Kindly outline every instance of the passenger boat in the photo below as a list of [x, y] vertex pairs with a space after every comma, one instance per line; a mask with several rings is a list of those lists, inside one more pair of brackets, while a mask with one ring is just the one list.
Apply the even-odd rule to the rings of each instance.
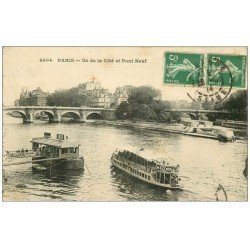
[[132, 152], [127, 150], [117, 150], [112, 154], [111, 161], [112, 165], [117, 168], [121, 170], [129, 175], [134, 177], [146, 183], [150, 184], [154, 186], [159, 187], [166, 189], [182, 189], [182, 187], [179, 183], [180, 179], [178, 175], [179, 169], [179, 165], [172, 162], [168, 159], [163, 158], [151, 160], [142, 157], [144, 149], [142, 149], [137, 153]]
[[32, 169], [37, 171], [42, 170], [60, 169], [65, 170], [80, 170], [84, 171], [84, 158], [79, 156], [79, 149], [80, 145], [75, 142], [70, 142], [67, 137], [62, 134], [57, 134], [57, 139], [52, 139], [50, 133], [44, 133], [44, 137], [33, 138], [31, 142], [33, 151], [35, 152], [35, 156], [32, 157]]

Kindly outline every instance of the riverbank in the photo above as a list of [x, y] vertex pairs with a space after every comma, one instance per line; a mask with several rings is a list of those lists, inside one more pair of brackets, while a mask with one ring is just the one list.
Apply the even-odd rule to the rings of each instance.
[[[145, 129], [162, 132], [171, 133], [181, 134], [189, 136], [205, 138], [210, 139], [219, 140], [218, 134], [217, 134], [213, 131], [204, 131], [199, 128], [196, 132], [190, 131], [190, 127], [178, 123], [170, 124], [165, 123], [149, 122], [143, 122], [139, 121], [135, 122], [129, 121], [111, 121], [100, 120], [96, 121], [92, 121], [91, 123], [96, 124], [101, 124], [119, 127], [130, 128]], [[236, 139], [245, 139], [243, 138], [247, 136], [247, 130], [243, 129], [229, 129], [234, 132], [236, 136]], [[226, 129], [221, 126], [213, 126], [213, 130], [215, 130], [222, 129], [220, 130]]]

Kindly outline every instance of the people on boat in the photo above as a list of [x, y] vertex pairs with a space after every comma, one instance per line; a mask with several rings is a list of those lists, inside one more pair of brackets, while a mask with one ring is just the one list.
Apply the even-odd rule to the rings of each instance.
[[[179, 165], [174, 165], [170, 162], [164, 158], [157, 159], [153, 160], [149, 160], [145, 158], [140, 154], [137, 154], [130, 151], [124, 150], [116, 150], [116, 151], [111, 158], [112, 163], [117, 167], [134, 176], [138, 176], [138, 178], [150, 183], [156, 185], [163, 187], [173, 188], [180, 188], [179, 181], [178, 173]], [[138, 150], [141, 151], [143, 150]]]

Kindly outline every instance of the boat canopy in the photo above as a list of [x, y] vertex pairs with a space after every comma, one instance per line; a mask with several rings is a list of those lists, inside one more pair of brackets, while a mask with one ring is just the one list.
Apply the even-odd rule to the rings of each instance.
[[162, 155], [157, 155], [157, 153], [147, 151], [143, 149], [140, 149], [133, 152], [134, 151], [130, 151], [121, 149], [117, 149], [118, 154], [118, 156], [120, 152], [125, 158], [129, 158], [133, 161], [135, 161], [143, 165], [154, 166], [160, 165], [164, 165], [166, 167], [177, 167], [178, 165], [174, 160], [168, 157], [162, 157]]
[[79, 144], [75, 142], [71, 142], [66, 140], [61, 140], [49, 138], [41, 137], [39, 138], [33, 138], [31, 142], [34, 143], [40, 144], [41, 145], [45, 145], [54, 146], [60, 148], [66, 148], [77, 147], [81, 146]]

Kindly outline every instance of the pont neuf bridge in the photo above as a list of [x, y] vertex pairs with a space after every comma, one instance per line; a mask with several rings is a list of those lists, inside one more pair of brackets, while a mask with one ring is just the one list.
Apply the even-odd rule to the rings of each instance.
[[[40, 106], [14, 106], [10, 107], [3, 107], [3, 111], [16, 112], [21, 114], [24, 123], [32, 123], [36, 114], [43, 112], [49, 117], [49, 122], [61, 122], [61, 117], [69, 113], [75, 121], [84, 122], [89, 118], [94, 115], [96, 119], [97, 118], [105, 120], [115, 120], [115, 109], [107, 108], [82, 107], [62, 107]], [[226, 114], [231, 114], [227, 111], [208, 110], [204, 110], [182, 109], [170, 109], [169, 112], [176, 112], [185, 113], [189, 114], [192, 119], [198, 119], [202, 114], [206, 114], [210, 113], [215, 114], [215, 113]]]
[[4, 112], [5, 111], [16, 112], [20, 114], [21, 114], [24, 123], [32, 123], [36, 115], [42, 112], [49, 116], [49, 122], [61, 122], [62, 115], [63, 116], [67, 114], [70, 114], [73, 119], [80, 122], [86, 122], [87, 118], [88, 118], [94, 115], [96, 117], [100, 119], [109, 120], [113, 120], [114, 118], [114, 109], [103, 108], [83, 107], [62, 107], [40, 106], [14, 106], [12, 107], [3, 107]]

